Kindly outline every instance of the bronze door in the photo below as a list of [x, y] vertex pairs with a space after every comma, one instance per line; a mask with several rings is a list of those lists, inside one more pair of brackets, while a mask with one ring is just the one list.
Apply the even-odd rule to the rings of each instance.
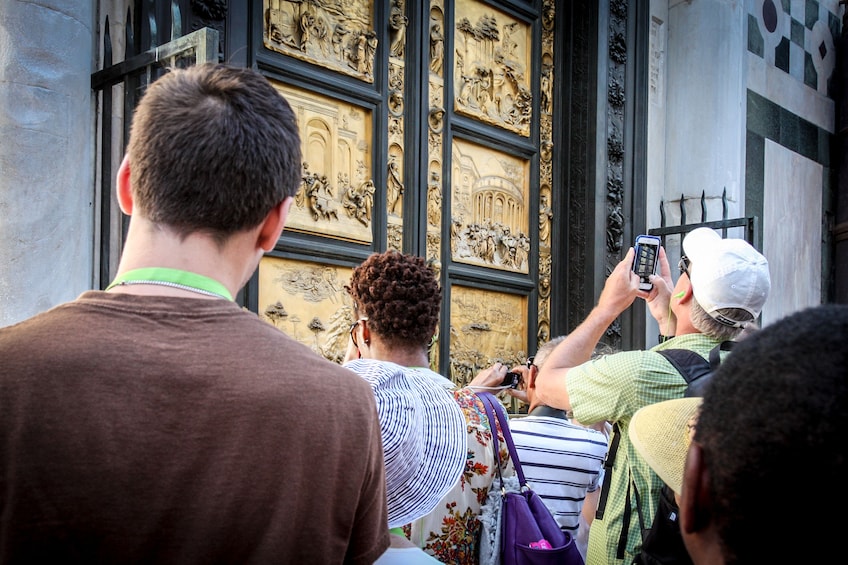
[[494, 361], [520, 363], [550, 336], [552, 153], [554, 2], [512, 2], [393, 0], [389, 3], [360, 0], [264, 0], [256, 28], [255, 63], [290, 101], [298, 117], [303, 147], [303, 181], [279, 245], [263, 259], [246, 293], [246, 304], [262, 317], [327, 358], [338, 361], [345, 352], [353, 310], [344, 288], [352, 268], [372, 252], [391, 248], [424, 256], [438, 267], [445, 296], [437, 344], [432, 348], [432, 367], [461, 385]]

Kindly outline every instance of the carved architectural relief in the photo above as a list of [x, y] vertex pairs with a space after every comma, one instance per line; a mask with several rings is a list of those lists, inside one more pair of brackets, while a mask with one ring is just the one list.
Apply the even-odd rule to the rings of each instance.
[[450, 325], [451, 345], [450, 378], [460, 386], [466, 385], [479, 371], [498, 361], [510, 366], [524, 362], [527, 355], [526, 331], [527, 325], [527, 298], [521, 296], [481, 290], [453, 284], [451, 291]]
[[454, 261], [499, 268], [524, 273], [529, 273], [529, 255], [531, 248], [529, 233], [529, 162], [495, 150], [472, 143], [454, 139], [451, 158], [452, 176], [452, 207], [451, 247]]
[[405, 109], [404, 92], [406, 79], [405, 74], [406, 31], [409, 21], [405, 11], [405, 0], [391, 0], [389, 19], [390, 42], [389, 47], [389, 93], [388, 100], [389, 120], [388, 143], [389, 150], [386, 168], [386, 207], [389, 232], [389, 248], [402, 250], [403, 220], [403, 206], [405, 189], [404, 182], [404, 134]]
[[349, 336], [348, 331], [353, 318], [353, 311], [350, 298], [343, 286], [350, 280], [352, 270], [344, 268], [266, 256], [259, 263], [259, 313], [260, 317], [329, 360], [341, 363], [346, 352]]
[[[372, 3], [365, 0], [264, 0], [263, 40], [266, 48], [372, 83], [374, 79], [374, 67], [378, 38], [374, 28]], [[402, 4], [401, 0], [394, 0], [394, 4]], [[405, 22], [401, 27], [405, 30]]]
[[[623, 210], [625, 146], [624, 142], [625, 120], [625, 90], [627, 54], [628, 4], [627, 0], [610, 0], [609, 36], [609, 54], [607, 84], [608, 91], [607, 100], [607, 166], [606, 219], [606, 272], [610, 273], [619, 261], [623, 244], [624, 215]], [[621, 321], [617, 318], [606, 331], [606, 341], [615, 347], [619, 346], [621, 339]]]
[[[454, 262], [531, 277], [538, 261], [537, 295], [477, 289], [451, 281], [449, 316], [449, 375], [459, 385], [465, 384], [480, 370], [499, 360], [510, 365], [524, 362], [533, 345], [533, 333], [539, 344], [550, 339], [551, 249], [554, 216], [552, 116], [559, 101], [554, 92], [554, 0], [544, 0], [541, 22], [497, 10], [487, 0], [431, 1], [427, 22], [412, 21], [405, 0], [388, 0], [379, 12], [381, 29], [375, 29], [375, 3], [358, 0], [263, 0], [264, 47], [323, 68], [328, 75], [339, 73], [370, 83], [378, 76], [386, 103], [386, 122], [363, 107], [311, 90], [276, 84], [296, 112], [303, 148], [302, 182], [285, 229], [373, 247], [375, 221], [385, 220], [387, 248], [403, 250], [405, 230], [425, 228], [422, 252], [441, 274], [443, 253], [449, 252]], [[343, 288], [351, 269], [270, 256], [263, 258], [259, 270], [259, 315], [328, 359], [339, 362], [346, 349], [353, 309]], [[530, 159], [456, 136], [455, 113], [477, 121], [472, 126], [529, 138], [534, 117], [538, 117], [538, 169]], [[426, 98], [426, 123], [410, 130], [405, 118], [419, 120], [419, 98], [405, 99], [410, 78], [406, 72], [407, 30], [424, 23], [428, 26], [417, 34], [428, 74], [426, 84], [415, 83]], [[426, 144], [426, 168], [417, 166], [407, 179], [406, 131], [421, 131], [420, 142]], [[426, 203], [426, 212], [403, 215], [412, 203]], [[430, 349], [431, 367], [438, 369], [439, 343]], [[528, 330], [528, 322], [538, 307], [538, 326]], [[375, 123], [385, 123], [386, 131], [371, 131]], [[375, 59], [378, 41], [385, 59]], [[534, 77], [531, 62], [539, 58], [538, 71]], [[454, 81], [446, 99], [445, 79]], [[374, 69], [382, 60], [388, 68]], [[530, 239], [538, 232], [538, 244]]]
[[540, 165], [539, 169], [540, 185], [538, 196], [539, 204], [538, 258], [539, 256], [537, 347], [550, 339], [551, 314], [550, 313], [552, 224], [554, 220], [552, 187], [553, 183], [552, 168], [552, 160], [554, 152], [552, 122], [556, 101], [553, 92], [555, 1], [551, 0], [544, 0], [543, 4], [540, 91]]
[[443, 179], [444, 155], [444, 43], [445, 39], [444, 30], [445, 22], [444, 5], [442, 0], [434, 0], [430, 3], [429, 20], [429, 55], [427, 132], [428, 154], [427, 189], [427, 243], [426, 248], [427, 258], [432, 262], [441, 264], [441, 233], [443, 217], [444, 187]]
[[372, 126], [371, 113], [359, 107], [314, 93], [275, 83], [276, 88], [286, 97], [295, 112], [300, 130], [303, 158], [302, 183], [289, 214], [285, 229], [313, 233], [366, 243], [372, 242], [372, 224], [375, 198], [380, 197], [373, 180], [371, 152]]
[[456, 30], [454, 44], [454, 82], [455, 96], [454, 105], [456, 111], [525, 136], [529, 136], [533, 102], [529, 76], [532, 57], [532, 34], [530, 25], [514, 19], [480, 2], [457, 2], [455, 10]]

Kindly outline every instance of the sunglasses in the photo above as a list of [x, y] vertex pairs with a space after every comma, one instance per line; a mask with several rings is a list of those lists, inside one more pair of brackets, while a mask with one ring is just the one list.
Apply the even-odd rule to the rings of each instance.
[[682, 255], [678, 263], [678, 267], [681, 275], [685, 273], [685, 274], [691, 278], [690, 271], [690, 267], [691, 263], [686, 255]]
[[357, 339], [356, 334], [356, 330], [358, 326], [361, 322], [367, 322], [368, 318], [366, 317], [362, 317], [351, 324], [349, 331], [350, 336], [353, 343], [355, 347], [358, 347]]

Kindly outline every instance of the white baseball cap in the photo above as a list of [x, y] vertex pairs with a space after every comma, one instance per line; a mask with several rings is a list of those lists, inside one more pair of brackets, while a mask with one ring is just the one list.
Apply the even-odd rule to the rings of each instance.
[[726, 325], [734, 327], [744, 327], [750, 320], [733, 320], [721, 314], [719, 310], [727, 308], [735, 308], [742, 309], [750, 313], [753, 320], [758, 317], [768, 296], [770, 288], [770, 275], [766, 258], [747, 242], [743, 239], [733, 238], [724, 239], [713, 229], [702, 227], [689, 232], [683, 240], [683, 250], [690, 263], [689, 275], [694, 296], [703, 309], [716, 320]]

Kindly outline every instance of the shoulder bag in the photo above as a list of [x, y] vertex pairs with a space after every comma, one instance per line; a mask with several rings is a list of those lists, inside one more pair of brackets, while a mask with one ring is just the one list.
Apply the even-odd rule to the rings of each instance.
[[[477, 393], [485, 407], [492, 435], [498, 474], [489, 491], [489, 495], [483, 506], [481, 520], [483, 524], [480, 564], [521, 565], [583, 565], [583, 560], [572, 536], [567, 532], [562, 531], [550, 511], [538, 495], [530, 488], [525, 479], [511, 435], [505, 411], [498, 400], [490, 392]], [[502, 477], [502, 464], [500, 459], [496, 421], [500, 422], [501, 429], [517, 474], [518, 480]]]

